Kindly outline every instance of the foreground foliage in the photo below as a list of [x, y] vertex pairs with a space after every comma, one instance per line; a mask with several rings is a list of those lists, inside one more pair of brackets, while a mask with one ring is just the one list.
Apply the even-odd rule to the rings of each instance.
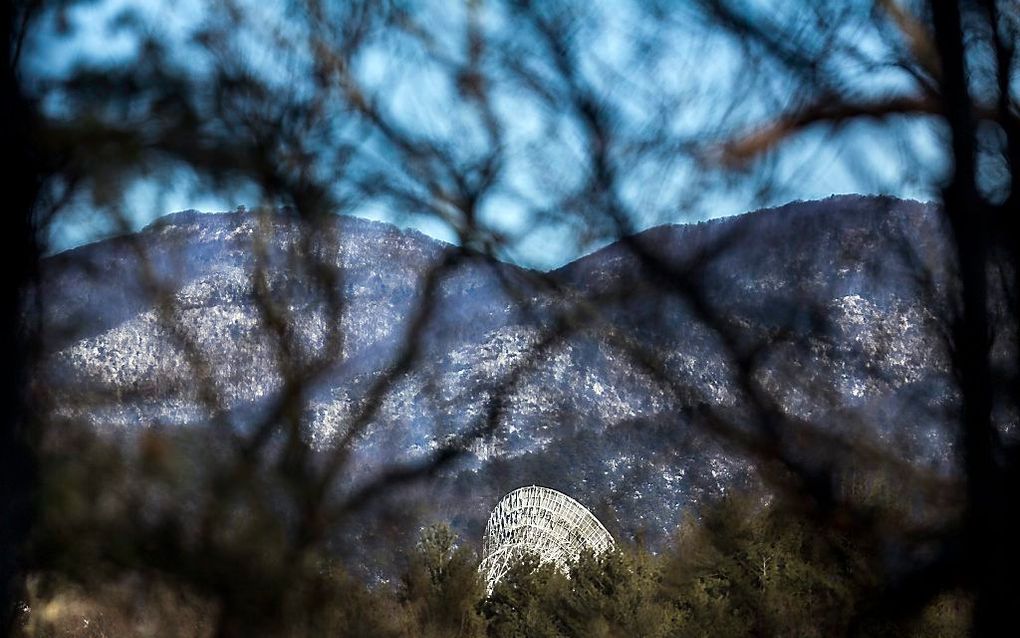
[[[583, 555], [564, 573], [527, 556], [487, 596], [477, 570], [478, 559], [445, 524], [424, 529], [415, 548], [405, 551], [404, 570], [398, 581], [367, 586], [327, 560], [295, 600], [314, 600], [314, 605], [295, 605], [292, 625], [272, 632], [279, 635], [512, 637], [713, 636], [770, 635], [797, 636], [966, 636], [971, 609], [964, 595], [945, 595], [918, 613], [899, 618], [878, 615], [876, 594], [891, 574], [866, 539], [833, 532], [831, 526], [817, 525], [776, 504], [745, 496], [724, 499], [683, 523], [670, 547], [656, 554], [638, 546], [623, 547], [601, 556]], [[213, 636], [219, 609], [210, 596], [144, 573], [103, 583], [82, 579], [78, 583], [41, 574], [32, 579], [20, 630], [22, 636]]]

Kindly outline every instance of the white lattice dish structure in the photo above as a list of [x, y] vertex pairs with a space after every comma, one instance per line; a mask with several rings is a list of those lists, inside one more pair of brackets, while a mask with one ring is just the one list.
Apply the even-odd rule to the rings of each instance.
[[480, 570], [485, 576], [487, 591], [491, 591], [515, 561], [525, 554], [535, 555], [544, 563], [552, 563], [564, 571], [569, 561], [574, 560], [586, 549], [598, 554], [611, 549], [615, 544], [613, 538], [597, 518], [582, 505], [567, 495], [545, 487], [530, 486], [517, 489], [509, 493], [498, 502], [489, 517], [484, 536]]

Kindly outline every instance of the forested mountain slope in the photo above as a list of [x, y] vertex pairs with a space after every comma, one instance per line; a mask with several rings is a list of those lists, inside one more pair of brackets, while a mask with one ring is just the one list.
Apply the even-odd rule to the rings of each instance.
[[[885, 198], [837, 197], [698, 224], [657, 227], [615, 243], [551, 273], [536, 273], [467, 253], [412, 231], [352, 218], [339, 218], [308, 240], [298, 220], [276, 215], [270, 224], [247, 212], [171, 215], [131, 237], [103, 241], [54, 256], [43, 265], [45, 342], [53, 346], [43, 376], [56, 413], [120, 435], [145, 427], [197, 425], [208, 418], [190, 361], [167, 323], [166, 309], [209, 366], [234, 428], [270, 408], [283, 387], [278, 341], [266, 329], [260, 304], [267, 298], [286, 312], [292, 357], [311, 360], [327, 348], [330, 322], [340, 321], [342, 346], [305, 394], [307, 439], [322, 450], [336, 440], [363, 405], [369, 389], [398, 362], [433, 268], [443, 268], [415, 364], [397, 376], [367, 428], [356, 440], [352, 486], [395, 462], [412, 461], [487, 419], [491, 396], [505, 393], [504, 411], [494, 430], [472, 445], [470, 454], [444, 470], [421, 513], [451, 520], [466, 534], [478, 536], [488, 510], [501, 494], [521, 484], [545, 484], [579, 498], [620, 534], [644, 533], [653, 540], [671, 534], [686, 506], [746, 479], [748, 466], [696, 424], [704, 406], [738, 413], [745, 409], [731, 347], [760, 344], [759, 375], [789, 413], [818, 421], [852, 413], [864, 433], [901, 454], [939, 467], [950, 452], [943, 430], [953, 397], [941, 335], [947, 262], [937, 211], [930, 205]], [[623, 339], [652, 354], [667, 384], [619, 345]], [[596, 318], [562, 331], [560, 310], [585, 306]], [[337, 277], [324, 283], [306, 263], [310, 253], [336, 268]], [[703, 304], [688, 303], [692, 283]], [[151, 294], [154, 281], [170, 303]], [[545, 348], [551, 329], [563, 333]]]

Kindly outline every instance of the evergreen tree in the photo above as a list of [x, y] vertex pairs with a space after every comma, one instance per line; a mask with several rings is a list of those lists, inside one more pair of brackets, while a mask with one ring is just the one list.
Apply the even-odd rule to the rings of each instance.
[[435, 525], [424, 530], [409, 562], [409, 566], [403, 577], [401, 593], [406, 612], [408, 635], [427, 637], [460, 637], [465, 638], [484, 635], [484, 620], [476, 607], [484, 592], [475, 556], [466, 548], [457, 546], [455, 533], [446, 525]]
[[509, 569], [490, 594], [481, 604], [481, 610], [488, 622], [488, 635], [495, 638], [509, 638], [519, 636], [532, 636], [536, 638], [558, 638], [565, 635], [553, 610], [562, 591], [568, 587], [566, 577], [551, 564], [542, 564], [537, 557], [526, 555]]

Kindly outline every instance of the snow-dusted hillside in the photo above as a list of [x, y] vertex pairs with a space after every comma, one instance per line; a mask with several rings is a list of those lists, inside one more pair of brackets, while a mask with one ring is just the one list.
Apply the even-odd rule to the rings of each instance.
[[[850, 408], [867, 417], [869, 431], [921, 458], [939, 458], [937, 427], [915, 411], [946, 403], [945, 356], [937, 340], [940, 242], [935, 211], [927, 205], [880, 198], [833, 198], [698, 225], [659, 227], [603, 249], [547, 275], [561, 290], [557, 297], [532, 281], [531, 272], [471, 255], [455, 261], [442, 281], [417, 365], [396, 380], [357, 446], [358, 472], [369, 475], [385, 464], [416, 458], [486, 419], [493, 393], [506, 391], [505, 408], [494, 432], [471, 445], [472, 454], [446, 472], [435, 489], [437, 510], [470, 533], [478, 533], [493, 499], [516, 485], [538, 483], [583, 497], [601, 516], [627, 521], [627, 531], [645, 530], [653, 540], [671, 532], [685, 507], [746, 478], [746, 464], [732, 459], [695, 422], [699, 405], [743, 409], [725, 348], [710, 324], [630, 250], [636, 246], [661, 262], [697, 272], [712, 312], [725, 319], [744, 341], [774, 345], [760, 374], [790, 413], [815, 419]], [[241, 420], [270, 404], [282, 386], [277, 344], [256, 304], [255, 255], [264, 254], [270, 299], [294, 322], [287, 335], [299, 360], [311, 360], [328, 349], [330, 328], [339, 325], [342, 338], [335, 357], [309, 393], [306, 413], [309, 441], [324, 448], [343, 434], [372, 386], [396, 361], [430, 271], [449, 258], [454, 248], [414, 232], [363, 220], [340, 218], [306, 244], [297, 220], [275, 217], [267, 234], [254, 215], [180, 213], [131, 237], [92, 244], [49, 259], [44, 274], [46, 342], [53, 345], [44, 379], [53, 388], [59, 414], [87, 420], [100, 429], [126, 431], [158, 424], [197, 424], [206, 417], [190, 362], [148, 290], [154, 277], [173, 299], [174, 322], [213, 370], [212, 385], [235, 419]], [[577, 300], [596, 303], [602, 321], [581, 327], [535, 357], [558, 307]], [[613, 344], [621, 335], [653, 353], [671, 379], [666, 385]], [[336, 306], [299, 259], [310, 249], [335, 268]], [[914, 271], [921, 263], [933, 273], [936, 286], [919, 289]], [[79, 401], [84, 392], [116, 399], [103, 405]], [[499, 385], [525, 363], [511, 386]]]

